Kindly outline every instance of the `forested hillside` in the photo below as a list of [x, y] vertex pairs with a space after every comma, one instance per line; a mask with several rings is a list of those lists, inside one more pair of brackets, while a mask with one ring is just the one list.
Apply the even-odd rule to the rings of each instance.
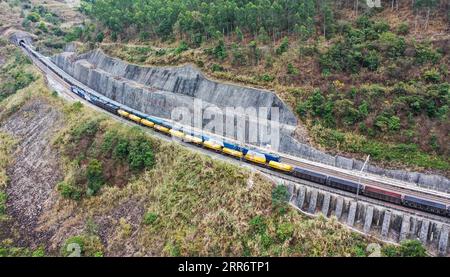
[[[381, 8], [369, 8], [365, 1], [350, 0], [340, 1], [321, 0], [287, 1], [253, 0], [188, 1], [174, 0], [167, 1], [83, 0], [79, 10], [90, 19], [75, 28], [62, 30], [50, 22], [42, 23], [49, 14], [36, 7], [25, 13], [24, 23], [37, 22], [26, 27], [42, 34], [47, 34], [39, 27], [45, 24], [52, 39], [40, 45], [42, 50], [60, 49], [65, 42], [82, 41], [81, 51], [100, 47], [109, 54], [134, 63], [154, 65], [195, 64], [211, 77], [275, 90], [296, 112], [300, 120], [299, 139], [331, 152], [359, 158], [370, 154], [373, 161], [387, 166], [404, 167], [415, 170], [432, 171], [448, 175], [449, 164], [449, 104], [450, 2], [443, 0], [397, 0], [381, 1]], [[29, 18], [32, 13], [40, 15], [41, 19]]]

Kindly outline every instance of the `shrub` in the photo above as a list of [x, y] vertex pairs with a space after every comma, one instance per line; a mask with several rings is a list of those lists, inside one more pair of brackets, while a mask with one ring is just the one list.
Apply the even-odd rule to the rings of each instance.
[[61, 182], [57, 185], [57, 189], [61, 194], [64, 198], [66, 198], [74, 200], [80, 200], [82, 195], [82, 193], [80, 189], [75, 186], [65, 182]]
[[33, 257], [44, 257], [45, 255], [45, 251], [43, 247], [39, 247], [39, 248], [33, 251], [31, 255]]
[[435, 64], [441, 59], [441, 55], [436, 51], [429, 45], [424, 43], [420, 43], [415, 46], [416, 50], [415, 61], [419, 64], [431, 63]]
[[5, 192], [1, 191], [0, 192], [0, 215], [4, 215], [6, 210], [6, 204], [7, 196]]
[[299, 52], [300, 56], [312, 56], [316, 54], [317, 52], [317, 47], [314, 45], [303, 45], [299, 47]]
[[75, 26], [70, 32], [66, 33], [65, 37], [64, 38], [66, 42], [69, 42], [74, 41], [81, 38], [83, 33], [83, 28], [79, 26]]
[[94, 253], [93, 256], [94, 257], [103, 257], [104, 255], [102, 251], [98, 251]]
[[389, 257], [423, 257], [427, 256], [426, 251], [422, 244], [419, 240], [406, 240], [402, 241], [399, 247], [394, 246], [390, 245], [383, 247], [382, 252], [383, 255]]
[[345, 125], [352, 125], [356, 122], [361, 118], [358, 110], [354, 108], [354, 104], [351, 100], [345, 99], [341, 100], [336, 100], [334, 104], [333, 111], [333, 112], [336, 116], [337, 117], [343, 121]]
[[374, 21], [370, 20], [368, 16], [367, 16], [364, 15], [357, 18], [356, 23], [357, 27], [362, 28], [360, 29], [367, 28], [368, 28], [372, 26], [373, 22]]
[[149, 142], [145, 137], [141, 136], [136, 139], [132, 140], [129, 146], [128, 153], [129, 151], [128, 157], [128, 161], [132, 169], [137, 170], [153, 166], [154, 162], [154, 156], [150, 142]]
[[391, 131], [395, 131], [400, 129], [400, 118], [396, 116], [391, 116], [386, 113], [382, 113], [382, 114], [376, 117], [374, 124], [380, 131], [384, 132]]
[[100, 189], [104, 182], [103, 178], [102, 169], [102, 163], [96, 159], [94, 159], [89, 162], [87, 169], [88, 190], [87, 193], [89, 195], [95, 195]]
[[109, 153], [112, 148], [113, 157], [117, 160], [123, 161], [127, 161], [131, 169], [135, 170], [139, 170], [153, 166], [154, 162], [154, 156], [151, 144], [150, 143], [143, 134], [133, 131], [131, 137], [122, 137], [118, 135], [116, 131], [110, 131], [105, 134], [101, 148], [102, 153]]
[[266, 233], [264, 233], [260, 236], [261, 244], [263, 249], [267, 249], [272, 245], [273, 241], [271, 237]]
[[400, 24], [399, 25], [397, 28], [397, 33], [401, 35], [407, 35], [409, 32], [409, 24], [404, 22]]
[[319, 58], [319, 63], [323, 71], [330, 71], [330, 70], [351, 72], [355, 73], [359, 70], [363, 56], [360, 49], [356, 47], [349, 41], [339, 41], [333, 45], [323, 54]]
[[403, 56], [404, 52], [406, 48], [406, 44], [404, 38], [398, 36], [391, 32], [386, 32], [382, 34], [381, 33], [379, 41], [380, 45], [382, 51], [386, 52], [387, 55], [392, 58]]
[[389, 31], [390, 27], [388, 23], [384, 21], [380, 21], [373, 24], [373, 27], [372, 27], [374, 31], [380, 34], [385, 32]]
[[298, 69], [294, 67], [292, 63], [288, 63], [287, 68], [287, 73], [291, 75], [297, 75], [299, 74], [299, 70]]
[[[128, 140], [124, 138], [120, 138], [117, 143], [114, 149], [113, 154], [116, 159], [123, 160], [127, 158], [129, 152], [128, 151], [129, 142]], [[106, 139], [108, 139], [107, 137]]]
[[220, 60], [224, 60], [227, 56], [228, 55], [226, 49], [224, 42], [222, 39], [220, 39], [217, 45], [213, 50], [213, 53], [216, 58]]
[[440, 81], [441, 81], [441, 77], [439, 72], [435, 69], [429, 69], [431, 70], [426, 70], [423, 74], [423, 79], [427, 81], [428, 82], [436, 83]]
[[288, 190], [287, 189], [284, 185], [277, 185], [272, 191], [272, 204], [273, 208], [277, 209], [279, 208], [283, 208], [288, 200], [289, 194]]
[[370, 50], [363, 58], [363, 66], [368, 68], [368, 69], [372, 71], [376, 71], [378, 68], [379, 67], [381, 58], [378, 52], [374, 50]]
[[429, 140], [429, 143], [428, 143], [431, 148], [435, 151], [439, 151], [440, 149], [440, 147], [437, 136], [434, 134], [432, 134]]
[[175, 48], [174, 53], [177, 54], [177, 55], [182, 53], [183, 52], [188, 50], [189, 48], [188, 44], [184, 41], [181, 41], [178, 46], [179, 47]]
[[79, 141], [81, 138], [86, 137], [94, 137], [97, 132], [99, 128], [99, 120], [97, 119], [92, 119], [90, 120], [85, 122], [76, 127], [72, 132], [71, 135], [75, 140], [75, 141]]
[[26, 19], [32, 21], [32, 22], [36, 22], [40, 21], [40, 15], [35, 12], [31, 12], [27, 15]]
[[278, 227], [276, 231], [278, 239], [283, 242], [284, 241], [292, 237], [292, 235], [294, 231], [294, 226], [289, 222], [284, 222], [286, 223], [281, 223]]
[[289, 41], [287, 37], [284, 37], [280, 45], [276, 50], [276, 54], [279, 55], [283, 54], [284, 53], [288, 50], [289, 45]]
[[96, 41], [100, 43], [103, 41], [105, 36], [103, 32], [99, 32], [96, 36]]
[[260, 81], [269, 82], [270, 82], [274, 80], [275, 78], [276, 77], [272, 76], [271, 75], [266, 73], [266, 74], [261, 75], [256, 78]]
[[213, 64], [211, 68], [212, 72], [215, 72], [220, 71], [218, 72], [224, 71], [224, 69], [221, 65], [215, 64]]
[[69, 106], [66, 106], [65, 108], [65, 112], [68, 113], [76, 114], [76, 113], [80, 112], [83, 107], [83, 103], [82, 103], [78, 101], [75, 102]]
[[144, 223], [146, 225], [150, 225], [154, 223], [158, 219], [158, 215], [155, 213], [151, 212], [147, 212], [144, 216], [143, 224]]
[[104, 135], [102, 144], [100, 148], [102, 153], [107, 154], [113, 151], [118, 139], [118, 135], [116, 131], [114, 130], [110, 131], [109, 131]]
[[265, 222], [264, 217], [260, 215], [257, 215], [250, 220], [249, 224], [252, 232], [256, 234], [261, 234], [261, 235], [265, 233], [267, 226]]
[[232, 64], [235, 65], [241, 66], [246, 64], [246, 61], [245, 56], [243, 52], [239, 46], [235, 44], [233, 44], [232, 47]]
[[48, 29], [45, 23], [46, 22], [41, 21], [41, 23], [40, 21], [37, 27], [38, 29], [44, 32], [48, 32]]
[[23, 19], [22, 23], [22, 27], [23, 27], [27, 30], [29, 30], [29, 28], [31, 25], [31, 21], [26, 18], [24, 19]]
[[158, 57], [163, 56], [167, 53], [167, 50], [165, 49], [159, 49], [155, 52], [156, 56], [160, 56]]

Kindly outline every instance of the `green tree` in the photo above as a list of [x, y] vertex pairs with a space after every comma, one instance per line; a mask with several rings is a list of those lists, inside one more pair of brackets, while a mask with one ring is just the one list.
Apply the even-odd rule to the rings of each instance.
[[224, 60], [228, 55], [227, 53], [225, 44], [223, 40], [221, 38], [218, 43], [213, 50], [213, 53], [216, 58], [220, 60]]
[[269, 36], [264, 27], [262, 27], [259, 29], [258, 36], [258, 41], [264, 44], [267, 44], [268, 43], [270, 39]]
[[284, 53], [288, 50], [289, 46], [289, 41], [287, 37], [284, 37], [280, 45], [276, 50], [276, 54], [280, 55]]
[[236, 38], [238, 42], [242, 42], [244, 37], [242, 32], [240, 28], [238, 26], [235, 28], [235, 32]]

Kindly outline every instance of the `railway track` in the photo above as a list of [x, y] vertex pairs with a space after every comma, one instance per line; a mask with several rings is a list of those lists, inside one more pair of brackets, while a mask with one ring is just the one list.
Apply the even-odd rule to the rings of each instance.
[[[361, 178], [361, 184], [363, 184], [380, 187], [401, 193], [407, 193], [411, 195], [423, 197], [423, 195], [427, 195], [424, 198], [445, 203], [446, 204], [450, 204], [450, 198], [431, 191], [416, 190], [410, 187], [400, 187], [397, 185], [392, 185], [379, 182], [369, 179], [364, 179], [364, 175]], [[356, 176], [351, 174], [326, 168], [320, 167], [306, 163], [301, 162], [297, 160], [289, 159], [285, 158], [283, 162], [284, 162], [322, 173], [339, 177], [353, 181], [357, 183], [360, 181], [360, 176]]]
[[[282, 161], [289, 164], [298, 166], [329, 176], [333, 176], [343, 178], [358, 183], [386, 189], [396, 192], [416, 196], [425, 199], [442, 203], [448, 205], [450, 204], [450, 194], [429, 190], [408, 184], [402, 184], [393, 179], [385, 182], [378, 180], [373, 176], [363, 176], [359, 175], [359, 172], [354, 172], [337, 168], [327, 165], [322, 165], [314, 162], [306, 161], [306, 162], [299, 158], [283, 154], [280, 154]], [[44, 73], [49, 75], [70, 92], [71, 85], [63, 79], [65, 78], [74, 79], [55, 65], [46, 57], [39, 54], [39, 59], [30, 54], [24, 47], [23, 50]], [[72, 99], [80, 101], [81, 97], [69, 93], [64, 95]], [[121, 121], [130, 124], [137, 125], [136, 123], [132, 123], [120, 117]], [[208, 134], [214, 137], [225, 139], [229, 141], [230, 139], [221, 137], [214, 134]], [[81, 87], [85, 87], [84, 85], [75, 80], [74, 83], [79, 83]], [[273, 172], [272, 175], [278, 175], [278, 172]], [[52, 70], [55, 70], [59, 73], [57, 74]], [[64, 78], [58, 75], [66, 76]], [[100, 109], [99, 107], [95, 106], [95, 108]], [[94, 92], [94, 95], [99, 93]], [[53, 69], [49, 68], [50, 65]], [[251, 146], [254, 148], [260, 148]]]

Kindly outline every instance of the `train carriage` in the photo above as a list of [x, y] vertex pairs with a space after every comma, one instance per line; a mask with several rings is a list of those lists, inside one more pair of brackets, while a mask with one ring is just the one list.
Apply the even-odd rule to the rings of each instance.
[[155, 124], [159, 124], [158, 125], [162, 126], [163, 122], [163, 121], [154, 117], [150, 117], [152, 116], [146, 118]]
[[440, 203], [429, 200], [418, 198], [413, 196], [405, 195], [403, 198], [403, 204], [410, 207], [428, 211], [443, 215], [447, 213], [445, 204]]
[[170, 130], [170, 129], [164, 126], [157, 124], [156, 124], [152, 127], [155, 129], [163, 133], [168, 134], [169, 134]]
[[203, 140], [199, 137], [194, 136], [189, 134], [185, 134], [184, 138], [182, 139], [186, 142], [192, 143], [200, 145], [203, 143]]
[[240, 149], [241, 148], [237, 145], [226, 141], [223, 141], [223, 143], [224, 147], [229, 149], [241, 152]]
[[362, 193], [363, 194], [370, 197], [381, 200], [397, 204], [401, 205], [402, 201], [402, 195], [394, 192], [369, 186], [366, 185]]
[[221, 151], [223, 146], [223, 144], [221, 142], [213, 140], [206, 140], [208, 141], [204, 141], [203, 144], [205, 147], [215, 151]]
[[280, 156], [276, 154], [272, 153], [262, 152], [262, 153], [266, 158], [267, 162], [268, 161], [280, 162]]
[[103, 100], [96, 97], [92, 97], [91, 100], [92, 103], [97, 106], [107, 111], [112, 113], [116, 113], [118, 107], [108, 102]]
[[243, 157], [243, 153], [240, 151], [239, 151], [225, 147], [221, 150], [224, 151], [222, 152], [226, 154], [234, 157], [240, 159]]
[[184, 133], [178, 130], [172, 129], [168, 132], [170, 132], [171, 136], [176, 138], [183, 139], [185, 135]]
[[128, 118], [137, 123], [140, 123], [142, 118], [133, 114], [129, 114]]
[[328, 176], [318, 173], [314, 172], [304, 169], [297, 167], [296, 166], [292, 172], [292, 175], [295, 177], [325, 185], [326, 185], [327, 177]]
[[79, 96], [84, 99], [85, 97], [85, 92], [81, 89], [79, 89], [79, 88], [75, 86], [71, 86], [71, 91]]
[[352, 192], [357, 194], [358, 188], [361, 193], [362, 191], [362, 185], [358, 184], [348, 180], [332, 177], [331, 176], [328, 178], [328, 182], [327, 182], [329, 186]]
[[148, 120], [143, 118], [144, 119], [141, 119], [140, 123], [145, 126], [150, 127], [152, 127], [156, 124]]
[[293, 170], [293, 166], [289, 165], [290, 164], [281, 163], [273, 161], [269, 161], [269, 165], [270, 167], [275, 169], [279, 171], [286, 172], [292, 172]]
[[118, 111], [117, 109], [117, 113], [121, 116], [124, 117], [128, 117], [129, 114], [130, 113], [124, 110], [120, 109]]
[[264, 154], [254, 151], [247, 151], [247, 152], [244, 157], [245, 157], [245, 159], [251, 162], [258, 164], [265, 164], [266, 162], [266, 158]]

